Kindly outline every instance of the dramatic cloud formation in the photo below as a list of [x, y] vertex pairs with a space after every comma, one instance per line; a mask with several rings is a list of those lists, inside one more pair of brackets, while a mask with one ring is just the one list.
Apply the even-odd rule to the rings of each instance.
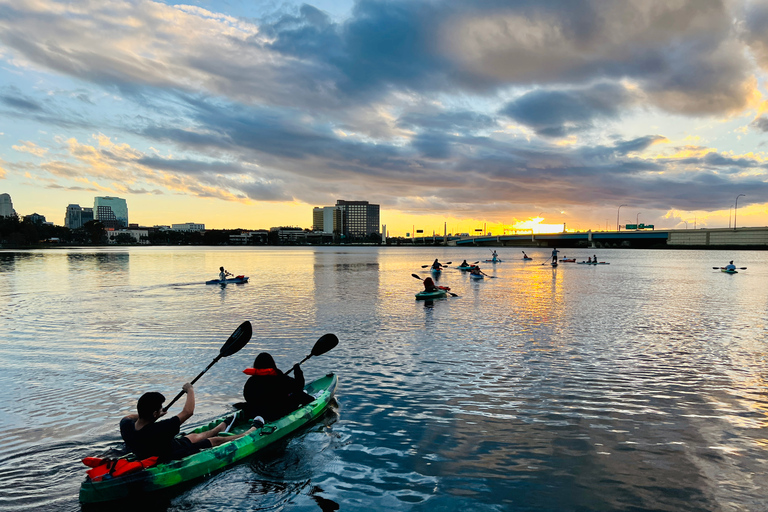
[[[568, 211], [585, 225], [599, 223], [621, 203], [648, 210], [645, 220], [668, 218], [671, 211], [727, 212], [733, 196], [749, 191], [740, 205], [768, 203], [765, 155], [759, 151], [768, 128], [763, 100], [768, 59], [768, 5], [764, 2], [713, 0], [632, 0], [606, 3], [595, 0], [523, 0], [499, 2], [358, 0], [344, 16], [335, 16], [308, 4], [287, 6], [280, 12], [245, 13], [228, 4], [180, 5], [147, 0], [0, 2], [1, 117], [11, 122], [2, 127], [3, 191], [42, 180], [67, 190], [109, 190], [129, 195], [176, 195], [245, 204], [257, 203], [323, 205], [340, 198], [365, 199], [399, 212], [490, 219], [526, 218], [542, 211]], [[687, 142], [694, 136], [702, 140], [695, 148]]]

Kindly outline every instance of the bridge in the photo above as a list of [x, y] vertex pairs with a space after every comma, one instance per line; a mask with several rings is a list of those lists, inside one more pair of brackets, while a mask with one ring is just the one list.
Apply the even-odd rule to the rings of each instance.
[[540, 234], [536, 233], [475, 236], [442, 236], [419, 237], [410, 239], [414, 245], [482, 246], [505, 247], [544, 247], [627, 248], [689, 248], [693, 249], [722, 248], [768, 249], [768, 227], [745, 227], [741, 228], [714, 228], [663, 230], [586, 231]]

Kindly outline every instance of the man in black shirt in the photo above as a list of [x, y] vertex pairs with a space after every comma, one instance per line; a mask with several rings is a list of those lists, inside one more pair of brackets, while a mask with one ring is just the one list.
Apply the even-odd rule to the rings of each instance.
[[186, 401], [181, 413], [171, 418], [158, 421], [166, 412], [161, 407], [166, 398], [159, 392], [148, 392], [141, 396], [137, 404], [138, 414], [127, 415], [120, 422], [121, 435], [127, 446], [139, 459], [155, 456], [159, 456], [159, 463], [179, 459], [196, 453], [203, 449], [214, 447], [241, 437], [246, 434], [223, 437], [215, 437], [226, 428], [226, 423], [222, 422], [212, 429], [199, 433], [191, 433], [178, 438], [180, 426], [194, 414], [195, 398], [193, 386], [189, 383], [185, 383], [183, 389], [186, 393]]

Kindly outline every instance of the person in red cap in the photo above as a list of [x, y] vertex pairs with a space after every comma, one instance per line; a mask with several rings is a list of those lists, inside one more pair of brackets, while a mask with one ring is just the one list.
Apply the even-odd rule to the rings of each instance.
[[299, 364], [293, 366], [294, 377], [290, 377], [277, 368], [273, 357], [268, 353], [262, 352], [255, 359], [253, 367], [243, 372], [251, 376], [244, 385], [243, 394], [247, 405], [245, 409], [247, 417], [261, 416], [266, 422], [274, 421], [313, 401], [315, 399], [303, 391], [305, 383], [304, 375]]

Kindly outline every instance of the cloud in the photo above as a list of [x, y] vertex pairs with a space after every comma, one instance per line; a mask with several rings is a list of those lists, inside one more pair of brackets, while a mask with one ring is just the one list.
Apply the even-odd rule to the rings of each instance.
[[40, 157], [44, 156], [47, 152], [47, 149], [37, 146], [34, 142], [28, 141], [23, 141], [23, 144], [19, 145], [14, 145], [10, 147], [15, 150], [20, 152], [27, 153]]
[[[34, 140], [15, 148], [46, 159], [40, 167], [63, 187], [68, 180], [87, 179], [96, 185], [137, 194], [179, 193], [228, 201], [295, 201], [332, 203], [341, 193], [425, 213], [437, 208], [478, 213], [547, 203], [585, 207], [629, 202], [663, 208], [719, 207], [717, 197], [737, 188], [764, 191], [765, 169], [759, 158], [734, 157], [704, 146], [695, 150], [667, 145], [672, 129], [651, 128], [647, 118], [670, 114], [684, 118], [728, 115], [752, 103], [756, 89], [746, 44], [763, 63], [764, 11], [755, 7], [756, 16], [744, 18], [736, 3], [714, 0], [633, 0], [615, 2], [548, 0], [403, 2], [359, 0], [347, 18], [335, 20], [313, 6], [289, 7], [259, 19], [233, 16], [193, 6], [151, 2], [68, 2], [49, 0], [14, 2], [0, 0], [0, 53], [9, 67], [50, 80], [64, 76], [76, 84], [47, 91], [6, 87], [0, 91], [1, 112], [45, 127], [57, 126], [60, 138], [48, 148]], [[761, 116], [752, 125], [768, 132], [768, 122]], [[641, 118], [641, 122], [623, 131], [620, 123]], [[565, 146], [551, 140], [571, 136]]]
[[501, 113], [535, 130], [539, 135], [551, 137], [563, 137], [570, 134], [590, 129], [594, 126], [594, 121], [600, 119], [614, 119], [618, 117], [621, 110], [634, 102], [632, 94], [620, 85], [604, 83], [581, 89], [532, 91], [511, 102], [503, 108]]

